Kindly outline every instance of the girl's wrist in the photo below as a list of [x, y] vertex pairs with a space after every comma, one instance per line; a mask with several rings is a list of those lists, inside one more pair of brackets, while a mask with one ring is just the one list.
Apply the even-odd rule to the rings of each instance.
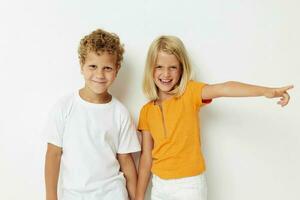
[[263, 96], [265, 96], [267, 98], [273, 98], [274, 96], [274, 92], [273, 88], [264, 88], [263, 91]]

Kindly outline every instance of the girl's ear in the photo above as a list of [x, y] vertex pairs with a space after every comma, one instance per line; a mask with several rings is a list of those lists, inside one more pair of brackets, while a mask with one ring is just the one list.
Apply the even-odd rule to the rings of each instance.
[[182, 64], [180, 64], [180, 69], [181, 77], [183, 75], [184, 69]]

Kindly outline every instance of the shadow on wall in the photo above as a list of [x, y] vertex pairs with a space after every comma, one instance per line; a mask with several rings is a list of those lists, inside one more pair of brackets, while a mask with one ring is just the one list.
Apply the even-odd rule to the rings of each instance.
[[133, 76], [133, 65], [127, 60], [125, 60], [120, 69], [117, 76], [115, 81], [110, 89], [111, 94], [119, 100], [125, 104], [129, 101], [129, 93], [130, 95], [132, 91], [130, 86], [135, 85], [131, 82], [134, 81]]

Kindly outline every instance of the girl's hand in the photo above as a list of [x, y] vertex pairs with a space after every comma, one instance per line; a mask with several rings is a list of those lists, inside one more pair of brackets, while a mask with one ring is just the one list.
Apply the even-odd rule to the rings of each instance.
[[287, 86], [279, 88], [268, 88], [265, 93], [264, 96], [267, 98], [274, 98], [281, 97], [277, 104], [281, 105], [282, 107], [287, 105], [290, 99], [290, 97], [286, 90], [290, 90], [291, 89], [295, 86], [292, 85], [288, 85], [290, 86]]

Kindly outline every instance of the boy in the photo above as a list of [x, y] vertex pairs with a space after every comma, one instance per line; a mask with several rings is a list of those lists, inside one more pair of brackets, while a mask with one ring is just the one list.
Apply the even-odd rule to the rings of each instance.
[[116, 77], [123, 57], [124, 50], [117, 35], [99, 29], [84, 37], [81, 41], [78, 52], [81, 68], [81, 72], [85, 81], [84, 87], [75, 93], [61, 99], [55, 106], [50, 115], [46, 128], [48, 146], [46, 155], [45, 170], [46, 196], [46, 200], [58, 200], [57, 189], [59, 174], [61, 181], [61, 194], [59, 200], [75, 200], [79, 199], [98, 200], [127, 200], [129, 195], [130, 199], [134, 199], [137, 176], [135, 165], [130, 153], [140, 151], [140, 147], [134, 126], [127, 110], [122, 104], [108, 93], [108, 89], [111, 85]]

